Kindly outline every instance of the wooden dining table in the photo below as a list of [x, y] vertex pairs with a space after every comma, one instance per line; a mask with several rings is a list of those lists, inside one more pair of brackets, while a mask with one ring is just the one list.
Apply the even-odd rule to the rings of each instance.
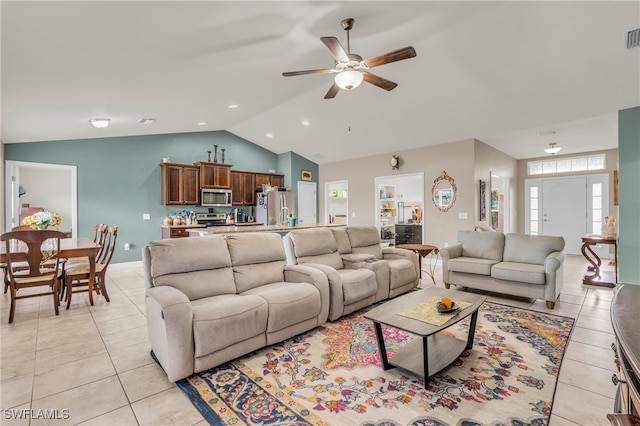
[[[93, 305], [93, 289], [95, 285], [95, 271], [96, 257], [101, 245], [88, 238], [80, 237], [82, 238], [64, 238], [60, 239], [60, 258], [74, 258], [87, 257], [89, 260], [90, 271], [89, 282], [89, 300], [91, 305]], [[11, 249], [13, 261], [26, 261], [26, 245], [21, 243]], [[7, 263], [6, 245], [4, 243], [0, 245], [0, 263]]]

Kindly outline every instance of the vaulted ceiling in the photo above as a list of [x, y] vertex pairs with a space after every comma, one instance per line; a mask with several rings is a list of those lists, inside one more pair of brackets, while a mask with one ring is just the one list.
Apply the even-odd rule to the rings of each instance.
[[[617, 110], [640, 105], [640, 48], [625, 49], [627, 31], [640, 27], [640, 1], [535, 2], [421, 1], [257, 1], [103, 1], [1, 1], [2, 141], [8, 143], [218, 130], [227, 130], [277, 153], [293, 151], [319, 163], [390, 152], [475, 137], [518, 159], [544, 155], [542, 151], [552, 141], [563, 147], [562, 154], [617, 148]], [[332, 100], [322, 99], [333, 81], [333, 74], [283, 77], [281, 72], [333, 67], [333, 59], [319, 37], [336, 36], [346, 48], [346, 34], [339, 21], [350, 16], [356, 19], [351, 35], [351, 50], [367, 59], [411, 44], [417, 52], [417, 57], [378, 67], [371, 71], [399, 84], [390, 92], [366, 83], [351, 91], [342, 91]], [[111, 126], [95, 130], [87, 120], [97, 117], [111, 117]], [[156, 118], [152, 125], [137, 124], [139, 118]], [[555, 135], [539, 136], [553, 129]]]

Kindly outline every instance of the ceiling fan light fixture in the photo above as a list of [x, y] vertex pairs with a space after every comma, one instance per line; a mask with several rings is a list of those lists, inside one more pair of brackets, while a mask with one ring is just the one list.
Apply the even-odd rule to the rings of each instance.
[[94, 127], [99, 128], [104, 128], [108, 126], [110, 122], [110, 118], [93, 118], [95, 119], [90, 119], [89, 121]]
[[556, 143], [550, 143], [550, 147], [543, 150], [546, 152], [546, 153], [552, 155], [557, 153], [563, 148], [559, 147], [555, 147]]
[[347, 90], [351, 90], [357, 87], [362, 83], [363, 79], [363, 74], [355, 70], [349, 69], [339, 72], [335, 77], [335, 83], [342, 89]]

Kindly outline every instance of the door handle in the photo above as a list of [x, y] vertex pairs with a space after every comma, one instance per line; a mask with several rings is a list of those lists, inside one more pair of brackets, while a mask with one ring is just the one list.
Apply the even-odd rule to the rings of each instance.
[[545, 219], [543, 219], [544, 222], [548, 222], [551, 220]]

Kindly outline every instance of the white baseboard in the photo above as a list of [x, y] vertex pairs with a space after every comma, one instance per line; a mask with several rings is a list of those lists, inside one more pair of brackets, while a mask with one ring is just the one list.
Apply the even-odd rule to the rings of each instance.
[[135, 261], [131, 262], [113, 263], [109, 265], [109, 271], [117, 271], [128, 270], [142, 267], [142, 261]]

